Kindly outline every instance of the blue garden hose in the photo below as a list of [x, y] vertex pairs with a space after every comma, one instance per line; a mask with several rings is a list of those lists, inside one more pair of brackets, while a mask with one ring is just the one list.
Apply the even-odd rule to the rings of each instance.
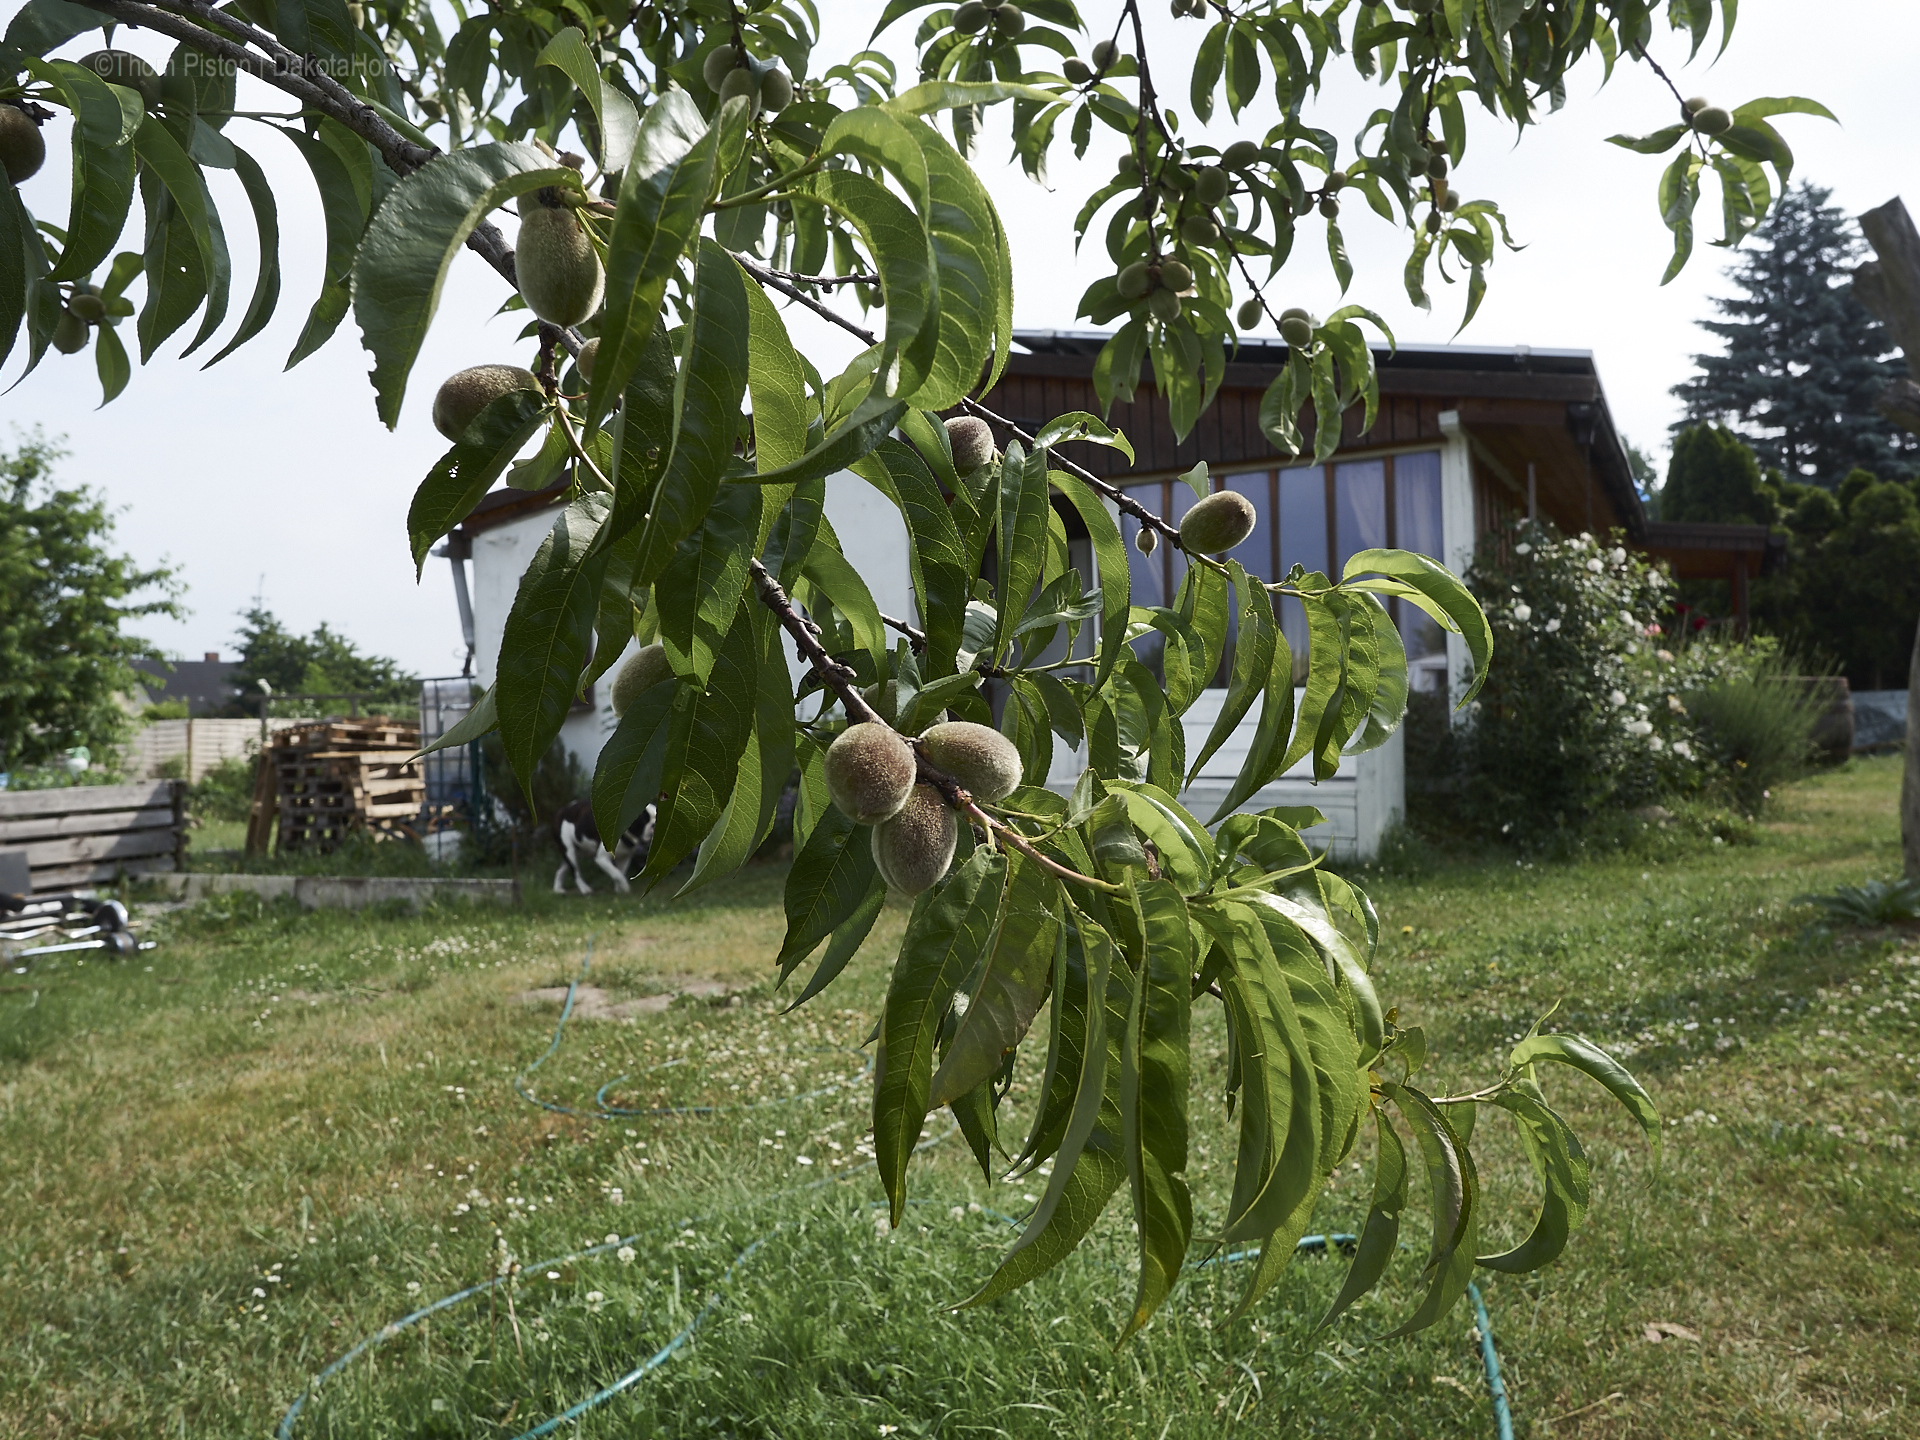
[[[731, 1106], [612, 1107], [606, 1104], [605, 1094], [628, 1076], [617, 1077], [596, 1091], [594, 1111], [561, 1106], [536, 1098], [523, 1083], [559, 1049], [579, 984], [584, 980], [593, 950], [590, 938], [579, 976], [571, 982], [552, 1041], [544, 1052], [514, 1079], [514, 1090], [526, 1101], [551, 1112], [599, 1119], [707, 1115], [764, 1108], [837, 1093], [839, 1085], [797, 1095]], [[633, 1386], [660, 1367], [689, 1342], [720, 1303], [724, 1286], [785, 1226], [781, 1224], [743, 1248], [715, 1284], [707, 1300], [687, 1324], [648, 1359], [603, 1388], [512, 1439], [533, 1440], [550, 1434]], [[326, 1366], [288, 1408], [276, 1429], [276, 1440], [292, 1440], [294, 1427], [305, 1406], [322, 1385], [362, 1355], [419, 1322], [511, 1281], [505, 1274], [446, 1296], [380, 1328]], [[1478, 1286], [1470, 1282], [1467, 1291], [1475, 1310], [1484, 1369], [1496, 1425], [1496, 1440], [1514, 1440], [1511, 1415], [1488, 1315]], [[521, 1268], [536, 1271], [615, 1251], [641, 1237], [637, 1233]], [[1358, 1239], [1349, 1233], [1305, 1236], [1296, 1243], [1296, 1253], [1324, 1253], [1330, 1248], [1350, 1249]], [[767, 1201], [826, 1188], [877, 1165], [877, 1160], [772, 1196]], [[1187, 1273], [1256, 1257], [1260, 1251], [1243, 1249], [1183, 1266]], [[951, 1129], [916, 1146], [916, 1153], [938, 1144], [953, 1133]], [[1013, 1226], [1021, 1221], [989, 1210], [985, 1212]], [[643, 1073], [681, 1063], [672, 1060]]]
[[1475, 1309], [1483, 1365], [1496, 1424], [1496, 1440], [1515, 1440], [1507, 1394], [1492, 1334], [1490, 1319], [1477, 1284], [1469, 1282], [1467, 1293]]

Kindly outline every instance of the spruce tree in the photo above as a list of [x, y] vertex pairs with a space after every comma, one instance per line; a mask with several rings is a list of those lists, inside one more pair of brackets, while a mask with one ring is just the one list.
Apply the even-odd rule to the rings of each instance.
[[1699, 372], [1671, 391], [1684, 402], [1685, 414], [1673, 431], [1704, 423], [1724, 424], [1752, 445], [1764, 465], [1790, 479], [1831, 488], [1856, 467], [1885, 478], [1908, 477], [1920, 470], [1920, 441], [1875, 413], [1873, 401], [1883, 386], [1903, 372], [1885, 328], [1854, 298], [1846, 276], [1863, 254], [1863, 243], [1852, 221], [1826, 202], [1831, 192], [1804, 181], [1788, 189], [1755, 237], [1762, 243], [1743, 250], [1728, 274], [1740, 293], [1713, 301], [1724, 318], [1699, 323], [1726, 343], [1726, 353], [1694, 356]]

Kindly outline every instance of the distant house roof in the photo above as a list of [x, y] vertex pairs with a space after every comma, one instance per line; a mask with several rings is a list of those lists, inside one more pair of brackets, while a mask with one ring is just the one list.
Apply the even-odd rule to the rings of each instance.
[[134, 667], [148, 676], [145, 687], [154, 701], [187, 701], [191, 715], [210, 715], [228, 706], [240, 694], [230, 680], [236, 664], [220, 661], [215, 654], [197, 661], [134, 661]]

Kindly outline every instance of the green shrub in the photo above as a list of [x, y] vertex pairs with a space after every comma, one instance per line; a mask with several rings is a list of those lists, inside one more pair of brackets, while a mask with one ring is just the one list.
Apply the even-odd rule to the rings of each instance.
[[1729, 674], [1686, 697], [1687, 706], [1699, 727], [1701, 743], [1734, 803], [1746, 814], [1757, 813], [1772, 789], [1806, 772], [1812, 758], [1814, 729], [1828, 703], [1818, 688], [1797, 682], [1796, 667], [1777, 653], [1762, 653], [1748, 674]]
[[1714, 758], [1701, 744], [1700, 727], [1683, 697], [1751, 671], [1758, 651], [1705, 638], [1668, 649], [1659, 617], [1669, 608], [1672, 582], [1645, 557], [1628, 551], [1618, 538], [1565, 537], [1544, 522], [1523, 522], [1508, 533], [1486, 536], [1467, 577], [1494, 630], [1493, 662], [1485, 686], [1455, 738], [1460, 814], [1483, 831], [1537, 847], [1590, 829], [1600, 817], [1703, 789], [1714, 777]]
[[256, 761], [251, 757], [230, 757], [208, 770], [201, 780], [191, 788], [189, 802], [191, 812], [203, 820], [224, 821], [243, 821], [249, 818], [255, 781]]

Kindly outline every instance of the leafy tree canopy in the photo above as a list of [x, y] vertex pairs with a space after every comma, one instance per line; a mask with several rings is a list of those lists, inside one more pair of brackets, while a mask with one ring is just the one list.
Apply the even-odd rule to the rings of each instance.
[[35, 436], [0, 454], [0, 644], [0, 771], [10, 772], [50, 761], [77, 745], [107, 751], [124, 737], [129, 717], [122, 702], [139, 684], [132, 660], [159, 658], [153, 647], [123, 631], [127, 620], [154, 615], [180, 617], [176, 573], [167, 567], [144, 568], [112, 549], [114, 522], [101, 496], [83, 488], [59, 488], [52, 475], [63, 451]]
[[[1753, 620], [1804, 658], [1837, 667], [1859, 689], [1901, 688], [1907, 684], [1912, 633], [1920, 619], [1920, 509], [1912, 482], [1881, 479], [1865, 469], [1854, 469], [1832, 488], [1792, 483], [1775, 472], [1762, 472], [1758, 457], [1734, 432], [1718, 426], [1698, 426], [1681, 431], [1675, 442], [1667, 482], [1658, 497], [1661, 519], [1781, 526], [1787, 533], [1787, 561], [1778, 572], [1756, 581], [1752, 602]], [[1691, 604], [1726, 605], [1726, 582], [1690, 582], [1681, 592]]]
[[1725, 353], [1696, 355], [1697, 373], [1672, 389], [1685, 406], [1675, 432], [1704, 423], [1727, 425], [1758, 452], [1764, 465], [1792, 480], [1831, 488], [1856, 467], [1890, 478], [1906, 478], [1920, 469], [1920, 440], [1877, 414], [1873, 404], [1884, 386], [1904, 372], [1887, 331], [1854, 296], [1846, 277], [1864, 249], [1856, 226], [1827, 202], [1830, 192], [1804, 180], [1789, 189], [1728, 272], [1738, 293], [1713, 302], [1724, 318], [1700, 323], [1725, 343]]
[[[888, 3], [871, 42], [913, 47], [907, 72], [883, 49], [821, 55], [814, 0], [579, 0], [562, 9], [242, 0], [30, 0], [6, 30], [0, 156], [15, 181], [39, 164], [38, 123], [65, 125], [76, 156], [69, 214], [40, 222], [0, 183], [0, 354], [25, 324], [29, 365], [88, 349], [109, 398], [129, 383], [128, 319], [143, 363], [175, 334], [218, 363], [259, 333], [279, 301], [278, 198], [244, 145], [264, 125], [298, 149], [317, 183], [328, 230], [324, 282], [290, 361], [298, 363], [354, 315], [382, 422], [395, 424], [449, 269], [466, 247], [496, 271], [528, 318], [520, 364], [476, 366], [440, 385], [433, 417], [452, 445], [417, 490], [407, 529], [415, 565], [498, 481], [564, 499], [506, 619], [495, 683], [450, 742], [491, 734], [525, 787], [580, 692], [640, 642], [591, 790], [603, 835], [660, 802], [646, 885], [696, 857], [687, 888], [730, 874], [770, 830], [787, 776], [801, 772], [782, 977], [811, 962], [810, 999], [848, 964], [892, 891], [917, 894], [877, 1032], [873, 1149], [896, 1223], [929, 1111], [948, 1106], [984, 1169], [1052, 1167], [1040, 1204], [977, 1303], [1023, 1284], [1072, 1252], [1124, 1187], [1140, 1247], [1129, 1335], [1166, 1299], [1196, 1238], [1260, 1245], [1245, 1304], [1271, 1287], [1365, 1121], [1377, 1132], [1375, 1206], [1332, 1319], [1382, 1278], [1415, 1169], [1426, 1175], [1434, 1239], [1411, 1331], [1449, 1313], [1476, 1266], [1527, 1272], [1557, 1256], [1589, 1203], [1587, 1161], [1538, 1081], [1558, 1065], [1600, 1082], [1658, 1138], [1652, 1101], [1614, 1061], [1574, 1035], [1529, 1033], [1484, 1089], [1436, 1098], [1416, 1084], [1427, 1042], [1381, 1003], [1369, 972], [1378, 920], [1363, 892], [1325, 870], [1301, 835], [1317, 811], [1234, 813], [1296, 764], [1321, 779], [1393, 734], [1407, 705], [1408, 665], [1384, 598], [1419, 607], [1460, 636], [1478, 686], [1495, 656], [1489, 621], [1456, 577], [1418, 555], [1365, 550], [1341, 573], [1260, 577], [1217, 557], [1244, 536], [1228, 498], [1175, 526], [1070, 458], [1074, 443], [1132, 447], [1094, 414], [1052, 415], [1028, 432], [979, 404], [1008, 357], [1015, 259], [972, 155], [988, 107], [1011, 106], [1016, 159], [1038, 180], [1056, 143], [1086, 153], [1099, 126], [1125, 143], [1075, 223], [1112, 264], [1081, 298], [1080, 315], [1115, 330], [1094, 371], [1104, 406], [1150, 378], [1183, 437], [1211, 402], [1238, 333], [1276, 328], [1290, 351], [1260, 411], [1275, 446], [1329, 457], [1351, 406], [1370, 427], [1378, 398], [1364, 302], [1319, 317], [1289, 305], [1280, 277], [1298, 239], [1325, 246], [1344, 290], [1354, 282], [1343, 226], [1388, 225], [1406, 245], [1399, 283], [1422, 306], [1437, 274], [1474, 315], [1508, 231], [1498, 200], [1467, 188], [1484, 115], [1500, 148], [1620, 66], [1644, 76], [1650, 132], [1612, 141], [1664, 162], [1649, 206], [1674, 236], [1668, 279], [1689, 257], [1701, 191], [1716, 184], [1727, 245], [1760, 224], [1794, 165], [1777, 119], [1829, 113], [1812, 99], [1684, 97], [1649, 53], [1731, 39], [1732, 0], [1407, 0], [1404, 9], [1347, 0], [1181, 0], [1199, 41], [1191, 70], [1156, 73], [1138, 0]], [[1225, 1213], [1196, 1216], [1186, 1178], [1192, 1005], [1219, 1002], [1231, 1038], [1226, 1089], [1243, 1127]], [[883, 616], [824, 517], [825, 477], [852, 472], [904, 516], [916, 614]], [[1508, 1253], [1478, 1255], [1484, 1208], [1467, 1140], [1479, 1104], [1514, 1117], [1546, 1200], [1529, 1238]], [[1186, 562], [1172, 605], [1134, 606], [1117, 509]], [[1380, 82], [1380, 103], [1349, 143], [1314, 121], [1323, 79], [1342, 64]], [[1044, 1007], [1044, 1075], [1023, 1144], [1000, 1130], [1014, 1065]], [[1244, 763], [1207, 822], [1175, 798], [1245, 721]], [[844, 368], [796, 350], [780, 307], [815, 310], [864, 347]], [[161, 75], [110, 51], [67, 60], [111, 21], [175, 43]], [[1231, 678], [1218, 723], [1190, 756], [1181, 718], [1224, 665]], [[1275, 598], [1300, 604], [1312, 636], [1301, 699]], [[259, 242], [253, 293], [231, 295], [229, 235]], [[232, 172], [248, 212], [220, 215], [206, 168]], [[1058, 740], [1085, 765], [1068, 794], [1047, 788]], [[1063, 511], [1087, 529], [1097, 573], [1070, 564]], [[1098, 634], [1088, 663], [1042, 658], [1084, 629]], [[138, 249], [118, 249], [136, 192], [146, 217]], [[1248, 107], [1270, 95], [1278, 121], [1254, 130]]]
[[1833, 664], [1859, 690], [1906, 688], [1916, 625], [1920, 625], [1920, 507], [1913, 484], [1881, 479], [1864, 470], [1854, 470], [1832, 491], [1810, 486], [1781, 486], [1781, 502], [1789, 532], [1788, 563], [1781, 573], [1761, 580], [1754, 593], [1754, 619], [1816, 658]]
[[362, 654], [351, 640], [321, 623], [309, 637], [296, 635], [259, 603], [244, 611], [237, 635], [239, 656], [231, 681], [242, 692], [241, 709], [254, 714], [262, 679], [276, 695], [362, 694], [373, 697], [363, 709], [410, 709], [418, 703], [418, 680], [389, 658]]

